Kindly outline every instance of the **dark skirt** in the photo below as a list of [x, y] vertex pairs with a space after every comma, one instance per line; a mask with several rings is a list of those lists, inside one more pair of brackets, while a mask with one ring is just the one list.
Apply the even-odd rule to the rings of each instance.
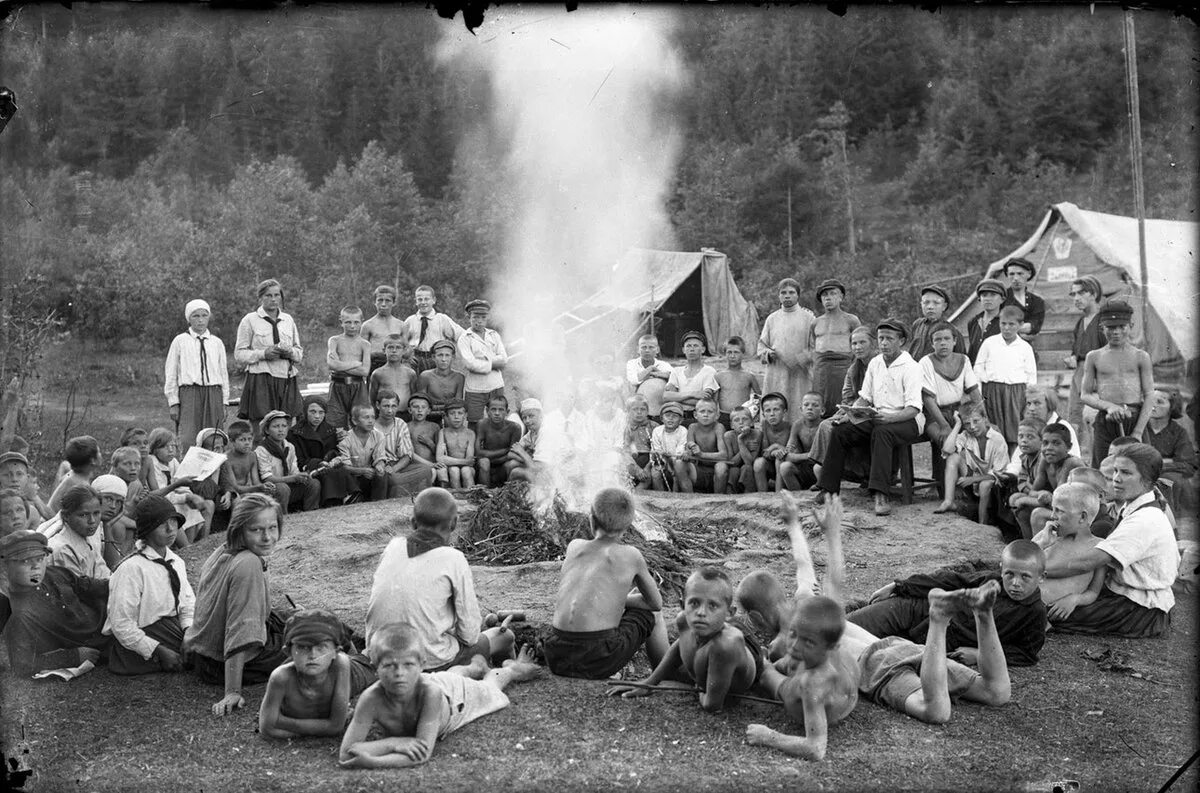
[[[240, 399], [238, 417], [256, 424], [266, 415], [273, 410], [280, 410], [295, 418], [303, 415], [304, 408], [297, 377], [278, 378], [266, 373], [247, 373]], [[255, 426], [256, 437], [258, 431]]]
[[1159, 636], [1166, 632], [1170, 624], [1168, 612], [1145, 607], [1111, 590], [1105, 584], [1094, 603], [1078, 606], [1065, 621], [1051, 623], [1054, 629], [1067, 633], [1100, 634], [1131, 638], [1142, 638]]
[[183, 385], [179, 387], [179, 418], [177, 432], [180, 448], [184, 450], [195, 444], [198, 433], [203, 429], [223, 427], [225, 414], [222, 387], [216, 386]]
[[[163, 671], [155, 658], [143, 659], [139, 654], [124, 647], [114, 637], [109, 656], [109, 670], [115, 675], [141, 675]], [[180, 653], [183, 643], [184, 633], [177, 616], [172, 615], [160, 619], [150, 625], [142, 627], [143, 632], [148, 636], [174, 652]]]
[[1018, 426], [1025, 407], [1025, 399], [1026, 383], [1010, 384], [991, 382], [982, 382], [981, 390], [989, 421], [1004, 438], [1011, 448], [1017, 441]]

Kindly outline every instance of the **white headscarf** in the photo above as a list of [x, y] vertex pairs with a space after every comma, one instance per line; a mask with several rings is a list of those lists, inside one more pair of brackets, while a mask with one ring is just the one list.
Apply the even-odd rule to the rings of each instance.
[[211, 312], [211, 309], [208, 303], [202, 299], [193, 299], [186, 304], [185, 309], [185, 320], [189, 321], [192, 314], [197, 310], [202, 309]]

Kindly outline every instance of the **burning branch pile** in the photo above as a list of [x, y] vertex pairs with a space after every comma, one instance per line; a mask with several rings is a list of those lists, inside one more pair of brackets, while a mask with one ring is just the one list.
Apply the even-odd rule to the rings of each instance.
[[[473, 489], [468, 496], [478, 507], [465, 531], [460, 533], [458, 547], [472, 564], [516, 565], [534, 562], [561, 560], [570, 541], [577, 538], [591, 539], [589, 515], [568, 510], [564, 500], [557, 494], [543, 511], [535, 511], [528, 498], [528, 486], [523, 483], [510, 483], [499, 489]], [[625, 542], [639, 549], [661, 589], [679, 595], [690, 572], [702, 563], [723, 558], [733, 549], [736, 537], [732, 528], [710, 525], [705, 516], [693, 517], [673, 513], [661, 521], [640, 513], [634, 529], [626, 533]], [[635, 527], [645, 521], [666, 536], [666, 540], [649, 539]]]

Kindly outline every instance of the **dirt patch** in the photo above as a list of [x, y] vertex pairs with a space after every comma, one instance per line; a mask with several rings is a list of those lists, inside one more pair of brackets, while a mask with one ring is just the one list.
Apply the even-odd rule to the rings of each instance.
[[[756, 721], [793, 734], [800, 730], [773, 706], [749, 703], [713, 716], [703, 713], [691, 697], [664, 695], [629, 702], [606, 698], [603, 684], [546, 677], [511, 690], [513, 706], [448, 738], [426, 767], [394, 773], [346, 773], [335, 768], [335, 739], [269, 744], [253, 734], [262, 687], [247, 689], [247, 709], [223, 720], [207, 713], [222, 692], [189, 676], [118, 679], [103, 669], [69, 684], [5, 680], [5, 719], [31, 753], [36, 790], [159, 790], [176, 789], [290, 791], [302, 788], [382, 791], [402, 784], [433, 791], [490, 789], [565, 790], [647, 789], [1002, 790], [1049, 792], [1057, 781], [1076, 779], [1084, 790], [1158, 789], [1197, 748], [1196, 601], [1191, 596], [1179, 600], [1168, 639], [1139, 641], [1050, 635], [1038, 666], [1012, 670], [1013, 702], [998, 710], [960, 702], [949, 725], [930, 726], [864, 701], [831, 735], [828, 761], [807, 764], [743, 743], [746, 725]], [[375, 565], [388, 538], [410, 530], [411, 504], [388, 501], [291, 516], [270, 567], [272, 598], [332, 609], [361, 630]], [[934, 516], [932, 500], [901, 508], [888, 518], [876, 518], [864, 491], [846, 493], [847, 597], [862, 598], [887, 580], [946, 564], [997, 563], [1002, 545], [997, 531], [954, 516]], [[731, 551], [720, 562], [735, 580], [759, 566], [790, 580], [794, 572], [774, 495], [727, 498], [639, 495], [639, 508], [654, 516], [684, 514], [733, 533]], [[472, 568], [484, 609], [523, 608], [532, 626], [550, 619], [560, 564], [550, 562]], [[193, 581], [217, 538], [183, 552]], [[1105, 668], [1081, 654], [1106, 650], [1123, 661]], [[1194, 766], [1177, 781], [1174, 790], [1195, 790], [1200, 776]], [[812, 546], [819, 575], [825, 567], [824, 544], [818, 538]], [[469, 523], [475, 507], [463, 501], [459, 525]], [[1126, 667], [1146, 673], [1141, 679], [1119, 670]]]

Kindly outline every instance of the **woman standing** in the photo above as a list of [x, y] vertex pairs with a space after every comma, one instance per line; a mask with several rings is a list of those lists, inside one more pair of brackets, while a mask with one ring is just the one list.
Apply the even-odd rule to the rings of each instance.
[[769, 315], [764, 323], [759, 342], [759, 356], [766, 369], [763, 385], [763, 393], [781, 392], [787, 399], [789, 406], [799, 406], [805, 393], [811, 391], [811, 372], [814, 360], [812, 331], [816, 318], [810, 310], [799, 305], [799, 283], [793, 279], [787, 278], [780, 281], [778, 289], [780, 308]]
[[272, 410], [280, 410], [291, 416], [301, 416], [303, 411], [297, 374], [303, 351], [295, 322], [290, 315], [282, 311], [283, 295], [280, 283], [274, 279], [267, 279], [258, 285], [259, 308], [243, 317], [238, 327], [234, 358], [246, 367], [246, 376], [241, 395], [238, 416], [256, 424]]

